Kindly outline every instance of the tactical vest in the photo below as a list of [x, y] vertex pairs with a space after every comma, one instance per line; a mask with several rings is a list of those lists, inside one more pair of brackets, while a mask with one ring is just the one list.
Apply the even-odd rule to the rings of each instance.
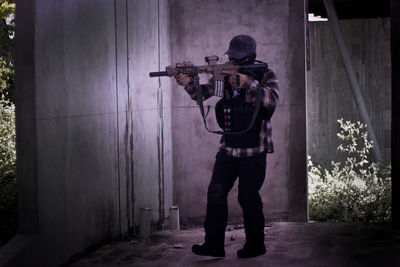
[[[246, 89], [235, 90], [231, 86], [227, 79], [224, 84], [225, 95], [218, 101], [215, 108], [216, 116], [218, 124], [224, 132], [239, 132], [247, 129], [251, 122], [254, 113], [256, 109], [254, 102], [246, 102]], [[262, 121], [266, 116], [266, 107], [261, 106], [255, 122], [250, 130], [242, 134], [236, 135], [224, 135], [225, 144], [230, 147], [237, 148], [250, 148], [260, 146], [260, 134]], [[247, 72], [248, 73], [242, 73], [248, 75], [261, 82], [263, 78], [263, 73]]]

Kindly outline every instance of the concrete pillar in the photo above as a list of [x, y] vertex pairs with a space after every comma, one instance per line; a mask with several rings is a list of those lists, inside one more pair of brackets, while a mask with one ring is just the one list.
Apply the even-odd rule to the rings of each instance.
[[[308, 221], [307, 190], [308, 190], [307, 179], [307, 154], [306, 141], [307, 137], [306, 130], [306, 73], [305, 38], [307, 17], [305, 3], [308, 1], [301, 1], [291, 0], [289, 3], [289, 17], [288, 34], [289, 38], [288, 42], [289, 48], [288, 61], [288, 70], [290, 74], [288, 78], [288, 86], [281, 89], [290, 91], [286, 95], [289, 99], [288, 122], [288, 146], [283, 151], [288, 154], [288, 183], [287, 187], [289, 198], [288, 208], [289, 214], [289, 220], [300, 221]], [[282, 138], [282, 135], [278, 132], [276, 138]]]
[[36, 121], [37, 117], [36, 108], [37, 103], [35, 101], [36, 97], [35, 82], [35, 60], [34, 56], [35, 42], [34, 26], [35, 24], [35, 8], [36, 1], [21, 1], [16, 8], [16, 49], [18, 52], [15, 59], [16, 65], [16, 115], [17, 137], [16, 141], [18, 158], [17, 162], [18, 188], [18, 210], [19, 228], [21, 233], [34, 234], [38, 232], [37, 182], [38, 184], [37, 169], [37, 138]]
[[37, 106], [36, 99], [35, 74], [36, 68], [34, 52], [35, 50], [35, 8], [36, 0], [30, 1], [19, 1], [16, 10], [16, 56], [15, 61], [16, 69], [15, 73], [16, 77], [16, 119], [17, 137], [16, 135], [17, 163], [18, 209], [18, 223], [19, 233], [0, 250], [0, 266], [27, 266], [34, 262], [38, 262], [39, 258], [38, 254], [39, 250], [39, 231], [40, 227], [38, 197], [37, 134]]
[[395, 164], [392, 164], [392, 218], [393, 222], [400, 223], [400, 195], [399, 197], [400, 189], [400, 166], [396, 162], [400, 162], [400, 142], [399, 138], [400, 134], [400, 105], [398, 104], [400, 101], [400, 29], [400, 0], [391, 0], [391, 31], [392, 75], [392, 162]]

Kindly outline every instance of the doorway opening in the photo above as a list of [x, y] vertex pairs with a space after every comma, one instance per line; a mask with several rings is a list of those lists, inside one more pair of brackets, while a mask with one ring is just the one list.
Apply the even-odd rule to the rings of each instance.
[[[309, 20], [307, 30], [307, 143], [308, 165], [309, 221], [391, 221], [391, 70], [389, 0], [378, 3], [363, 2], [363, 12], [359, 9], [360, 1], [326, 1], [334, 4], [345, 46], [348, 52], [347, 58], [351, 63], [361, 94], [356, 95], [349, 80], [349, 73], [343, 63], [346, 57], [338, 48], [338, 39], [333, 30], [322, 1], [309, 0]], [[356, 97], [361, 97], [365, 105], [377, 143], [373, 143]], [[382, 156], [378, 159], [373, 150], [379, 147]]]

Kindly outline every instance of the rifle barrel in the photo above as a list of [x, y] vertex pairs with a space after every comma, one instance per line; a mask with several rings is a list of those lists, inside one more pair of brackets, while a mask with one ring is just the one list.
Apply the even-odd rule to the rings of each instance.
[[150, 72], [149, 75], [151, 77], [157, 77], [164, 76], [168, 76], [168, 73], [166, 71], [162, 71], [160, 72]]

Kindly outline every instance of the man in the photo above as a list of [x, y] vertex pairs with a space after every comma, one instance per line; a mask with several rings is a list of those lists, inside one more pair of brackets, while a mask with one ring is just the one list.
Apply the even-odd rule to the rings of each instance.
[[[265, 73], [250, 71], [240, 73], [226, 72], [224, 89], [225, 93], [216, 106], [216, 115], [219, 126], [226, 132], [238, 132], [247, 129], [252, 120], [255, 109], [257, 90], [261, 89], [262, 105], [251, 130], [239, 135], [222, 135], [207, 195], [207, 205], [206, 218], [204, 223], [205, 233], [205, 242], [201, 245], [193, 245], [192, 250], [196, 255], [221, 257], [225, 257], [224, 244], [228, 213], [227, 200], [228, 193], [232, 188], [237, 177], [239, 177], [238, 200], [243, 211], [246, 242], [243, 248], [237, 251], [238, 257], [246, 258], [261, 255], [266, 252], [264, 241], [264, 226], [265, 222], [262, 207], [262, 201], [258, 192], [264, 182], [266, 166], [266, 153], [273, 153], [272, 132], [270, 120], [277, 104], [279, 95], [277, 79], [273, 71], [269, 70]], [[233, 38], [226, 53], [231, 61], [238, 65], [256, 64], [256, 42], [250, 35], [238, 35]], [[186, 92], [196, 101], [196, 93], [192, 78], [182, 74], [175, 77], [179, 85], [184, 85]], [[204, 100], [214, 95], [213, 78], [209, 83], [201, 86]]]

